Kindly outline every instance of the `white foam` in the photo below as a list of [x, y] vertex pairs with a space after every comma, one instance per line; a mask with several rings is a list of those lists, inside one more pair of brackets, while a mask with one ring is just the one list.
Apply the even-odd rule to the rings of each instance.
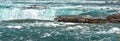
[[108, 32], [115, 33], [119, 33], [120, 35], [120, 28], [115, 27], [110, 29], [109, 28]]
[[36, 9], [22, 9], [18, 8], [15, 8], [11, 9], [1, 9], [0, 12], [0, 20], [8, 20], [21, 19], [35, 19], [48, 20], [53, 20], [55, 17], [55, 12], [57, 12], [53, 9], [44, 9], [40, 10]]
[[68, 28], [65, 29], [67, 30], [72, 30], [76, 29], [72, 27], [68, 27]]
[[76, 26], [74, 27], [67, 27], [66, 30], [73, 30], [85, 28], [81, 26]]
[[23, 27], [21, 26], [5, 26], [8, 28], [12, 28], [21, 29]]
[[85, 28], [79, 25], [74, 27], [79, 28], [81, 29], [82, 28]]
[[98, 31], [100, 32], [96, 32], [96, 34], [104, 34], [109, 33], [111, 32], [102, 31]]
[[66, 23], [63, 25], [76, 25], [78, 23]]
[[52, 35], [48, 33], [44, 33], [42, 37], [40, 38], [45, 38], [50, 36]]
[[56, 7], [50, 7], [53, 9], [61, 9], [72, 8], [82, 8], [84, 6], [79, 5], [77, 6], [68, 6]]
[[41, 26], [48, 27], [52, 27], [63, 26], [57, 23], [51, 22], [38, 22], [36, 23], [32, 23], [31, 26]]
[[60, 26], [60, 25], [55, 23], [49, 22], [47, 23], [43, 23], [43, 26], [48, 27], [52, 27], [50, 26], [55, 27]]
[[32, 18], [33, 20], [33, 18], [37, 19], [39, 12], [38, 10], [30, 9], [25, 9], [27, 10], [23, 10], [23, 14], [22, 17], [26, 18], [24, 19], [28, 18]]
[[97, 34], [101, 34], [112, 33], [120, 34], [120, 28], [115, 27], [113, 28], [112, 28], [107, 31], [101, 31], [95, 33]]

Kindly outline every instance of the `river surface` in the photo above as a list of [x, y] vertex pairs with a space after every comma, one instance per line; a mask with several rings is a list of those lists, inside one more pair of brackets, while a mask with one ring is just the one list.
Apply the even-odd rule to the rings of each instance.
[[[15, 2], [8, 4], [9, 3], [3, 4], [3, 2], [0, 6], [0, 41], [120, 41], [120, 24], [118, 23], [110, 23], [98, 24], [82, 23], [77, 23], [61, 22], [57, 22], [53, 19], [57, 17], [57, 16], [72, 15], [78, 15], [78, 16], [80, 15], [88, 17], [97, 17], [104, 18], [109, 15], [115, 14], [115, 13], [119, 12], [120, 8], [119, 10], [119, 5], [98, 5], [94, 4], [90, 5], [86, 4], [82, 5], [78, 3], [71, 3], [73, 4], [67, 3], [59, 3], [61, 2], [56, 3], [48, 2], [49, 3], [45, 2], [41, 3], [38, 2], [36, 3], [32, 1], [28, 1], [30, 2]], [[46, 6], [49, 8], [41, 9], [34, 9], [33, 8], [29, 9], [25, 8], [29, 6], [30, 5], [35, 5]]]

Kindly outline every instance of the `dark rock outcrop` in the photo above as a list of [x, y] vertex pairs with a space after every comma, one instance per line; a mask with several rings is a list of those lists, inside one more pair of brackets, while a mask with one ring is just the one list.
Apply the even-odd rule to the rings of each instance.
[[109, 16], [105, 19], [107, 19], [107, 21], [114, 23], [120, 23], [120, 13], [116, 14], [114, 14]]
[[54, 19], [60, 22], [68, 22], [81, 23], [108, 23], [106, 22], [113, 23], [120, 23], [120, 13], [117, 14], [115, 14], [107, 16], [106, 19], [99, 18], [93, 17], [86, 17], [76, 16], [78, 17], [72, 16], [66, 16], [68, 17], [61, 16], [60, 18], [60, 16]]
[[60, 22], [68, 22], [81, 23], [106, 23], [108, 21], [106, 19], [102, 19], [94, 18], [90, 18], [78, 17], [59, 17], [54, 19]]

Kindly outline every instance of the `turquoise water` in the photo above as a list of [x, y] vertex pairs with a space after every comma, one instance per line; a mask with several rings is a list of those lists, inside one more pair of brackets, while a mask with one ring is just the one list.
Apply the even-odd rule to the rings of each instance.
[[[42, 9], [27, 9], [23, 7], [27, 7], [29, 5], [34, 5], [29, 3], [28, 4], [26, 3], [15, 3], [13, 4], [5, 5], [7, 4], [0, 5], [0, 41], [120, 41], [120, 24], [114, 23], [97, 24], [81, 23], [69, 23], [61, 22], [57, 22], [53, 19], [56, 18], [58, 16], [71, 15], [86, 16], [86, 15], [94, 17], [101, 17], [103, 18], [107, 16], [115, 13], [119, 11], [119, 8], [115, 9], [113, 8], [117, 8], [111, 6], [110, 9], [107, 9], [105, 8], [110, 6], [96, 6], [98, 5], [94, 6], [88, 5], [70, 4], [65, 3], [59, 4], [61, 3], [57, 4], [53, 3], [48, 4], [50, 3], [42, 4], [36, 4], [38, 5], [42, 5], [47, 6], [50, 8]], [[102, 8], [104, 9], [101, 9]]]
[[72, 23], [56, 22], [40, 21], [38, 22], [34, 21], [36, 22], [30, 21], [32, 22], [24, 22], [24, 21], [20, 23], [18, 22], [19, 23], [15, 22], [1, 22], [0, 25], [0, 40], [3, 41], [119, 41], [120, 37], [120, 24], [114, 24], [110, 23], [102, 24], [96, 24], [80, 23]]

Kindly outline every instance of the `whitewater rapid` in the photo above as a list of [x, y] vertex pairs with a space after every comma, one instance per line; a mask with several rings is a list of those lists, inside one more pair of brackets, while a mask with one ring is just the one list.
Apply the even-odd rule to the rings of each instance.
[[[44, 22], [40, 21], [42, 22], [36, 22], [32, 23], [26, 22], [28, 23], [11, 23], [13, 22], [7, 23], [2, 23], [1, 21], [0, 25], [1, 23], [0, 28], [1, 29], [0, 32], [1, 30], [0, 34], [1, 40], [10, 39], [12, 41], [12, 40], [16, 40], [20, 41], [18, 40], [23, 40], [27, 41], [31, 40], [32, 41], [37, 40], [41, 41], [44, 40], [48, 41], [47, 40], [51, 41], [59, 39], [65, 41], [72, 40], [79, 41], [77, 40], [82, 41], [118, 41], [118, 40], [120, 33], [120, 25], [118, 24], [109, 23], [103, 24], [97, 24], [81, 23], [72, 23], [56, 22]], [[28, 39], [29, 37], [33, 37], [32, 38]], [[8, 38], [5, 38], [6, 37]]]
[[0, 15], [1, 20], [8, 20], [21, 19], [34, 19], [47, 20], [53, 20], [53, 19], [55, 16], [55, 10], [51, 9], [38, 10], [36, 9], [27, 9], [23, 10], [18, 8], [14, 8], [12, 9], [0, 9], [1, 14]]
[[[100, 7], [99, 6], [95, 7], [95, 8], [90, 6], [89, 9], [86, 5], [85, 7], [81, 5], [75, 6], [70, 6], [56, 7], [51, 7], [44, 9], [25, 9], [24, 6], [21, 5], [21, 7], [17, 6], [19, 5], [15, 5], [11, 7], [7, 7], [7, 5], [5, 9], [5, 7], [1, 7], [0, 10], [0, 20], [10, 20], [25, 19], [32, 19], [47, 20], [54, 20], [55, 17], [65, 15], [85, 15], [83, 14], [95, 16], [100, 14], [105, 15], [109, 15], [113, 14], [119, 10], [114, 9], [116, 8], [108, 7], [104, 7], [106, 6]], [[104, 10], [101, 10], [102, 7]], [[109, 8], [111, 9], [106, 9]]]

